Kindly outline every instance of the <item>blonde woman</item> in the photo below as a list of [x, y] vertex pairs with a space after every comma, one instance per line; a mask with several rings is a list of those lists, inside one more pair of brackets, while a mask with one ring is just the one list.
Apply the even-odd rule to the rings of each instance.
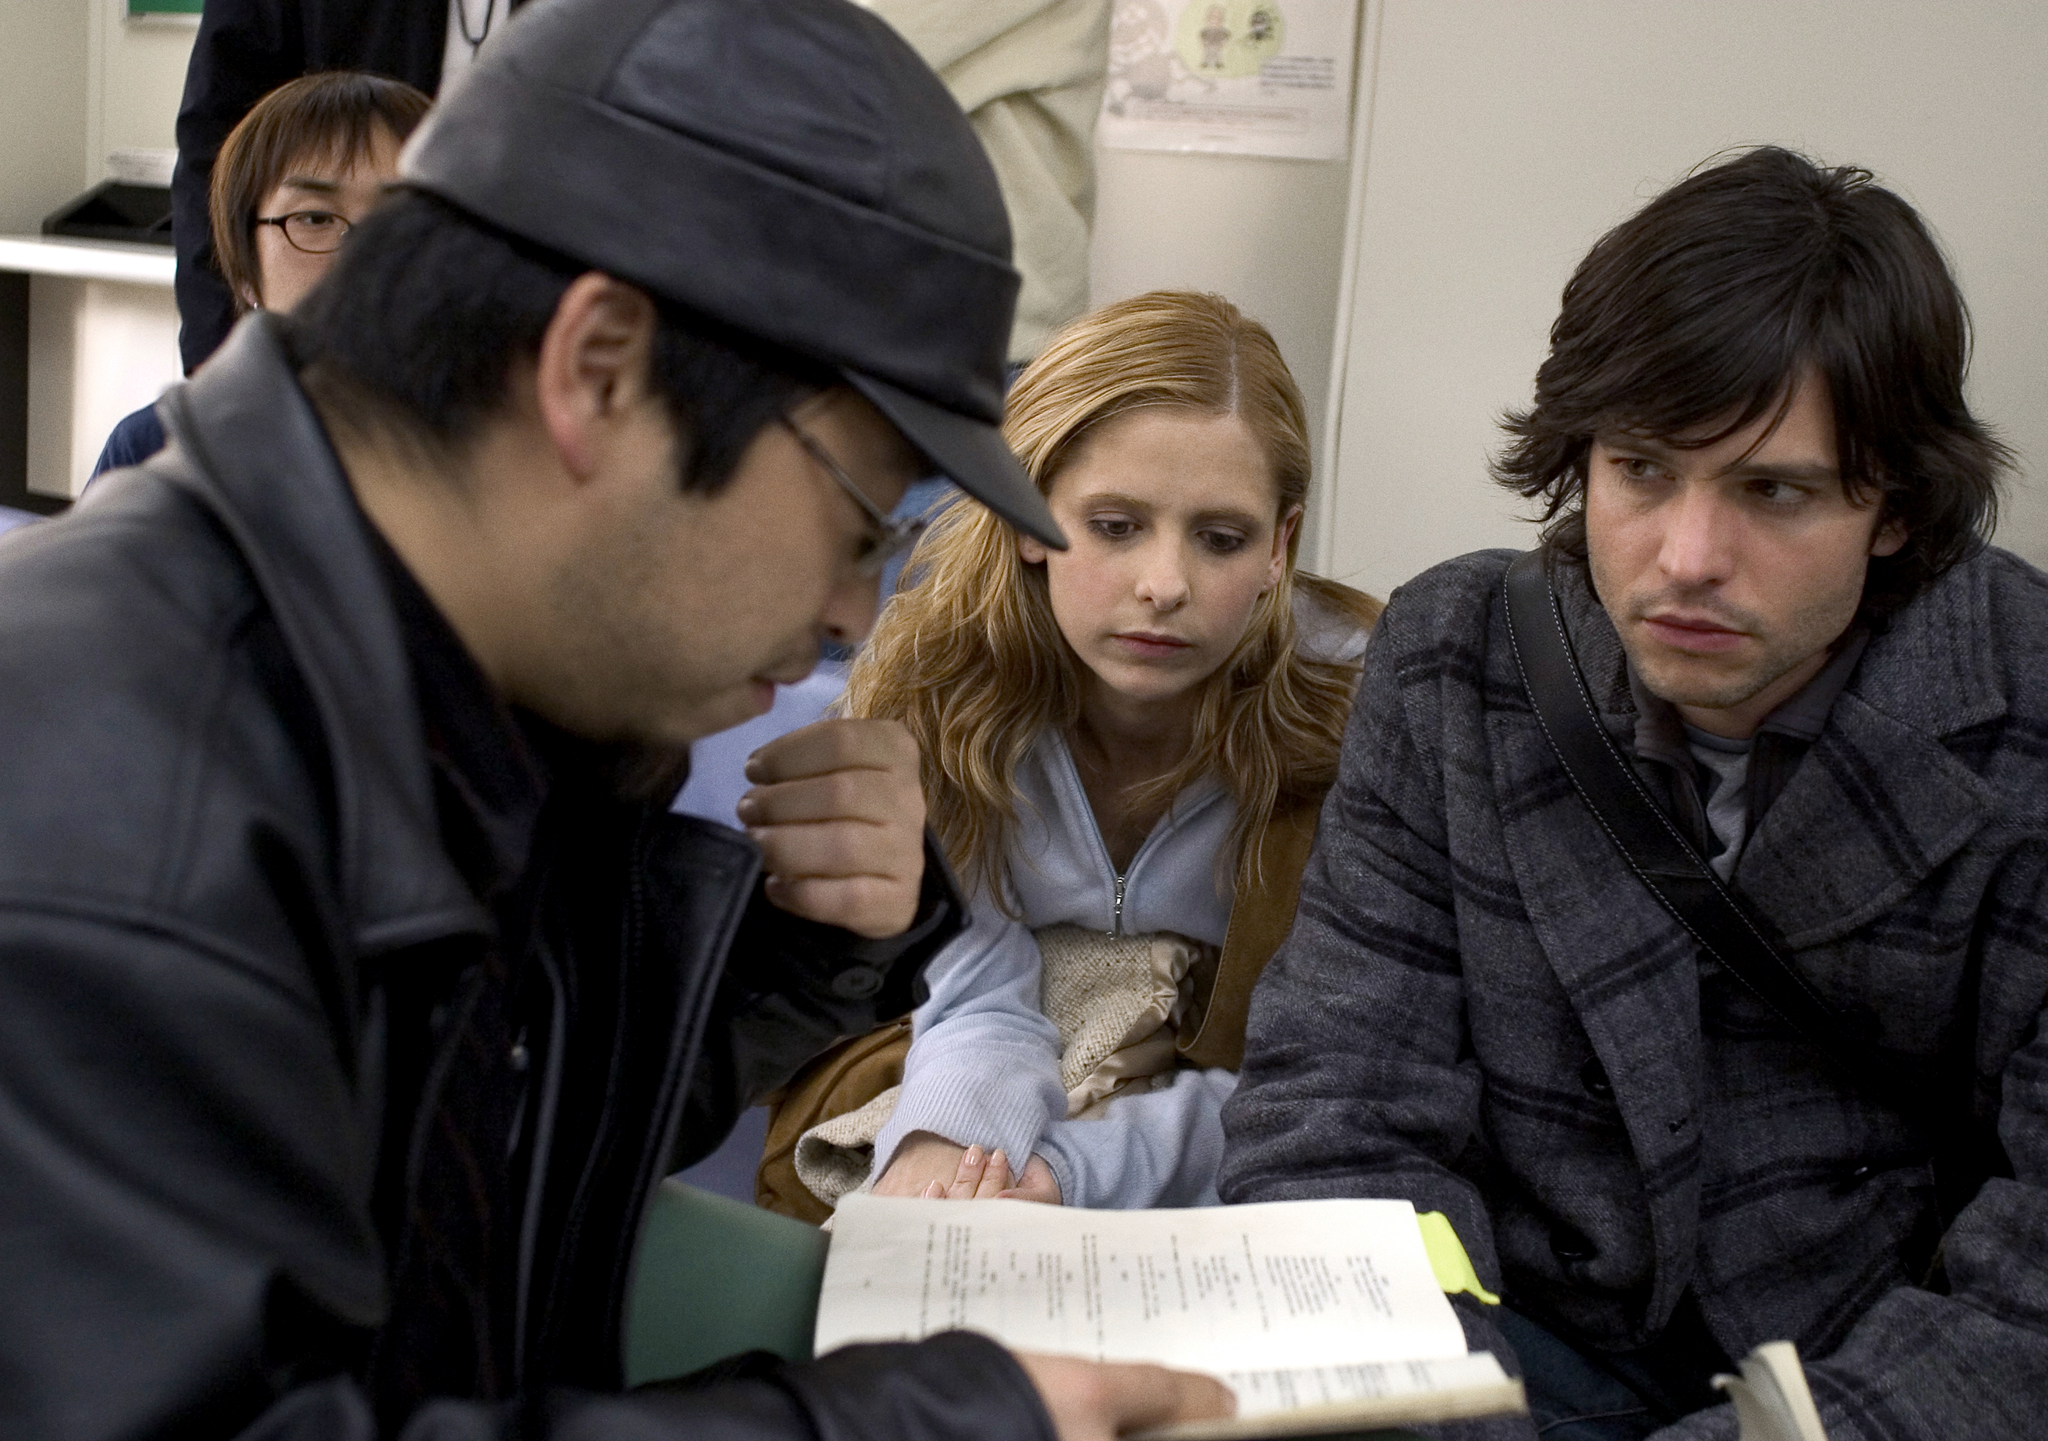
[[[1234, 907], [1288, 915], [1312, 811], [1331, 779], [1375, 601], [1295, 569], [1310, 464], [1301, 397], [1267, 330], [1218, 296], [1161, 291], [1099, 309], [1062, 331], [1012, 388], [1005, 431], [1071, 541], [1064, 553], [1016, 537], [982, 507], [957, 505], [937, 517], [849, 679], [849, 713], [901, 718], [920, 742], [932, 824], [974, 898], [972, 928], [932, 962], [899, 1095], [874, 1141], [875, 1190], [904, 1195], [1014, 1194], [1064, 1204], [1122, 1207], [1213, 1203], [1230, 1069], [1192, 1062], [1241, 1052], [1242, 1003], [1264, 954], [1243, 962], [1224, 955]], [[1302, 840], [1287, 859], [1268, 840], [1282, 814]]]

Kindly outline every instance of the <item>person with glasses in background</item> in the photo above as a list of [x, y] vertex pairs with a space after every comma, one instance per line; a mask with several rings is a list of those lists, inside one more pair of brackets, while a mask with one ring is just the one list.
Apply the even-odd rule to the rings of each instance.
[[172, 181], [173, 236], [177, 252], [176, 297], [181, 323], [179, 343], [185, 373], [190, 374], [219, 347], [244, 308], [223, 276], [219, 247], [210, 217], [216, 167], [226, 163], [226, 140], [263, 97], [300, 77], [343, 71], [371, 73], [404, 82], [425, 96], [438, 96], [498, 42], [523, 0], [208, 0], [199, 15], [176, 119], [177, 164]]
[[[356, 71], [329, 71], [295, 79], [264, 96], [229, 136], [211, 173], [210, 216], [214, 260], [232, 296], [237, 317], [257, 309], [289, 311], [327, 271], [348, 231], [377, 204], [398, 173], [397, 152], [430, 106], [430, 97], [402, 81]], [[165, 433], [153, 402], [124, 417], [111, 432], [92, 475], [139, 463], [164, 446]]]

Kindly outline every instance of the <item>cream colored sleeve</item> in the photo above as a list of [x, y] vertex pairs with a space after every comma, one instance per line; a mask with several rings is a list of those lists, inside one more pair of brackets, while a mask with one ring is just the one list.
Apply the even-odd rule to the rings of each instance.
[[890, 23], [941, 76], [973, 125], [995, 169], [1011, 218], [1015, 261], [1024, 278], [1008, 358], [1019, 363], [1037, 354], [1055, 329], [1084, 310], [1088, 302], [1088, 250], [1094, 199], [1093, 133], [1106, 73], [1111, 0], [861, 0], [868, 8]]

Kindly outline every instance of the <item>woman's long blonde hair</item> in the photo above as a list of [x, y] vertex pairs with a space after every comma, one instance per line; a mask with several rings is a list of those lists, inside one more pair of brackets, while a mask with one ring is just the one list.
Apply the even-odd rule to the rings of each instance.
[[[1070, 734], [1081, 713], [1080, 665], [1053, 618], [1044, 568], [1022, 562], [1011, 529], [983, 506], [955, 503], [936, 517], [906, 566], [905, 581], [852, 666], [845, 703], [847, 714], [903, 720], [920, 745], [923, 784], [934, 830], [963, 879], [1007, 902], [1006, 846], [1016, 821], [1012, 775], [1048, 726]], [[1116, 416], [1151, 406], [1240, 417], [1265, 451], [1277, 484], [1276, 518], [1304, 503], [1312, 464], [1301, 395], [1267, 329], [1218, 295], [1161, 290], [1102, 307], [1065, 327], [1015, 382], [1007, 401], [1004, 435], [1043, 494], [1090, 432]], [[1299, 588], [1335, 615], [1369, 626], [1380, 608], [1369, 596], [1296, 570], [1299, 526], [1289, 540], [1282, 580], [1257, 601], [1242, 641], [1201, 690], [1191, 748], [1179, 767], [1147, 785], [1141, 799], [1175, 795], [1213, 769], [1238, 805], [1223, 878], [1234, 872], [1240, 886], [1257, 884], [1261, 875], [1260, 837], [1277, 804], [1317, 795], [1330, 784], [1357, 674], [1356, 666], [1309, 658], [1298, 649], [1293, 600]]]

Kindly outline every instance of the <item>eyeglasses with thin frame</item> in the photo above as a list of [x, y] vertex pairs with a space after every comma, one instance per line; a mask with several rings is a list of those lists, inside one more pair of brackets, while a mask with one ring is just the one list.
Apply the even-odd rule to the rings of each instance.
[[873, 502], [818, 441], [803, 430], [786, 414], [777, 417], [803, 450], [854, 500], [868, 522], [869, 532], [864, 541], [864, 547], [855, 560], [856, 572], [864, 578], [878, 576], [893, 559], [908, 552], [926, 528], [928, 518], [921, 516], [900, 520], [894, 519]]
[[299, 210], [272, 217], [257, 217], [254, 224], [278, 226], [289, 244], [306, 254], [327, 254], [336, 251], [352, 227], [352, 222], [335, 212], [323, 210]]

